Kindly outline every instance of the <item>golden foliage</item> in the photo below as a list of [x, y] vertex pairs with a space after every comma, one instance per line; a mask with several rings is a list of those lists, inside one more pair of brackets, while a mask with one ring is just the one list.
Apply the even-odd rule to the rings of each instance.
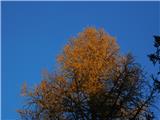
[[103, 87], [103, 82], [99, 80], [104, 76], [106, 77], [107, 73], [113, 69], [117, 64], [118, 52], [119, 47], [118, 46], [114, 38], [113, 38], [107, 34], [102, 30], [97, 30], [94, 28], [86, 28], [83, 33], [79, 33], [78, 37], [74, 38], [71, 39], [69, 43], [65, 46], [62, 54], [58, 56], [57, 60], [59, 64], [60, 63], [62, 71], [63, 71], [65, 76], [68, 78], [72, 78], [73, 82], [76, 80], [83, 84], [82, 89], [89, 93], [94, 93], [99, 90]]
[[[119, 47], [116, 42], [114, 38], [110, 36], [101, 29], [97, 30], [94, 28], [86, 28], [83, 32], [79, 33], [77, 37], [71, 39], [67, 45], [63, 48], [63, 53], [58, 56], [57, 60], [60, 65], [60, 71], [53, 76], [45, 72], [45, 79], [32, 91], [27, 91], [27, 86], [25, 83], [22, 88], [22, 95], [26, 96], [30, 98], [28, 102], [33, 108], [29, 109], [23, 110], [18, 111], [24, 118], [29, 116], [33, 119], [47, 119], [45, 120], [56, 119], [62, 120], [71, 119], [81, 119], [81, 118], [89, 120], [90, 119], [109, 119], [116, 118], [129, 119], [132, 117], [134, 119], [138, 112], [144, 113], [142, 112], [146, 110], [145, 102], [142, 102], [143, 98], [142, 99], [138, 98], [136, 102], [132, 104], [132, 99], [139, 97], [140, 93], [139, 89], [142, 87], [140, 83], [143, 81], [142, 72], [139, 66], [134, 63], [134, 59], [130, 54], [123, 56], [119, 54]], [[69, 119], [68, 116], [74, 116]], [[140, 104], [138, 107], [137, 103]]]

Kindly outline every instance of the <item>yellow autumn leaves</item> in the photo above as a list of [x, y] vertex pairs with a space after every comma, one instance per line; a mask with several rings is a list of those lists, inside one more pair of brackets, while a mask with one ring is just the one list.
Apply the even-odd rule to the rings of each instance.
[[[48, 92], [51, 94], [54, 92], [63, 92], [68, 89], [68, 92], [74, 92], [78, 89], [77, 88], [84, 92], [88, 94], [95, 94], [103, 89], [104, 89], [104, 84], [105, 80], [109, 79], [110, 75], [111, 74], [113, 70], [117, 70], [121, 67], [119, 67], [122, 57], [119, 53], [119, 47], [116, 42], [114, 38], [110, 36], [101, 29], [99, 30], [95, 30], [97, 29], [90, 27], [92, 28], [87, 28], [82, 32], [78, 34], [78, 36], [71, 39], [68, 44], [66, 44], [64, 48], [62, 53], [57, 57], [57, 62], [59, 63], [60, 67], [60, 72], [61, 74], [54, 77], [54, 81], [51, 81], [54, 83], [49, 84], [48, 80], [43, 80], [38, 87], [35, 88], [35, 92], [33, 93], [28, 93], [31, 94], [38, 94], [39, 90], [42, 93], [46, 93], [46, 90], [52, 90], [53, 92]], [[24, 85], [23, 91], [23, 95], [26, 95], [26, 85]]]
[[118, 54], [118, 50], [119, 48], [114, 38], [111, 37], [102, 30], [97, 30], [94, 28], [86, 28], [83, 33], [79, 33], [78, 37], [74, 38], [72, 38], [66, 46], [65, 46], [62, 54], [58, 56], [57, 60], [60, 65], [62, 72], [64, 73], [65, 79], [72, 79], [72, 82], [79, 81], [82, 87], [80, 88], [84, 91], [88, 93], [95, 93], [100, 90], [103, 86], [103, 83], [101, 79], [104, 76], [117, 65], [117, 61], [115, 60], [119, 57]]
[[[30, 114], [32, 119], [47, 119], [45, 120], [56, 119], [62, 120], [71, 119], [85, 119], [89, 120], [102, 119], [127, 119], [134, 118], [138, 111], [142, 113], [148, 109], [144, 104], [144, 97], [141, 98], [143, 86], [142, 83], [144, 79], [143, 73], [139, 65], [135, 64], [132, 55], [130, 54], [123, 56], [119, 53], [119, 47], [116, 42], [114, 38], [110, 36], [101, 29], [97, 30], [94, 28], [86, 28], [83, 32], [79, 33], [76, 37], [72, 38], [65, 46], [62, 53], [57, 57], [57, 61], [59, 65], [59, 69], [54, 74], [46, 72], [44, 79], [34, 90], [28, 91], [25, 83], [22, 89], [22, 95], [29, 97], [28, 104], [32, 106], [30, 109], [20, 110], [18, 111], [22, 117], [30, 117]], [[144, 106], [145, 110], [143, 108], [138, 106]], [[134, 98], [138, 98], [137, 100]]]

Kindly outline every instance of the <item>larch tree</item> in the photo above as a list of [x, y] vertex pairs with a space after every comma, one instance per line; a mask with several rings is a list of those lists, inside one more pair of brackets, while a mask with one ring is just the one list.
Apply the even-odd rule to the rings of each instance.
[[27, 120], [149, 120], [153, 119], [153, 115], [150, 108], [154, 102], [155, 95], [157, 91], [154, 86], [151, 87], [152, 84], [145, 77], [144, 73], [139, 64], [135, 63], [134, 59], [131, 54], [121, 55], [119, 51], [119, 47], [114, 38], [105, 33], [103, 29], [97, 30], [92, 27], [87, 28], [76, 37], [71, 38], [67, 44], [64, 48], [62, 53], [57, 57], [57, 61], [59, 65], [59, 69], [58, 69], [56, 74], [49, 73], [45, 76], [43, 81], [36, 87], [32, 90], [28, 90], [26, 85], [24, 85], [22, 91], [23, 95], [27, 98], [26, 104], [22, 110], [18, 110], [22, 119]]

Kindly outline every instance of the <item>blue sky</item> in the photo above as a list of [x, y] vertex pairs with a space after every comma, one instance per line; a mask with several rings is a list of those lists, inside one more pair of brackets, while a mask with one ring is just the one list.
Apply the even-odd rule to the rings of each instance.
[[24, 99], [20, 95], [20, 89], [25, 80], [29, 85], [34, 85], [39, 83], [42, 79], [42, 70], [45, 69], [52, 71], [56, 68], [56, 56], [61, 52], [63, 47], [67, 42], [70, 37], [75, 36], [80, 32], [87, 26], [93, 26], [97, 28], [104, 28], [106, 32], [115, 37], [121, 49], [120, 49], [122, 53], [132, 52], [135, 57], [137, 62], [141, 64], [144, 69], [148, 72], [154, 71], [152, 64], [148, 60], [146, 55], [154, 50], [152, 45], [153, 35], [160, 34], [160, 2], [90, 2], [2, 2], [2, 72], [2, 120], [10, 120], [15, 119], [19, 117], [15, 110], [22, 108], [22, 104], [24, 103]]

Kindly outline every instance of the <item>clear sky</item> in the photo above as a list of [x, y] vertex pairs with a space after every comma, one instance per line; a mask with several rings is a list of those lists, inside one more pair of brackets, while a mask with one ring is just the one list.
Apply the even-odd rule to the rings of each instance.
[[146, 56], [154, 50], [152, 45], [153, 35], [160, 34], [160, 2], [90, 2], [2, 2], [2, 120], [10, 120], [15, 119], [19, 117], [15, 110], [22, 108], [22, 104], [24, 103], [24, 99], [20, 95], [20, 89], [25, 80], [30, 86], [36, 84], [40, 82], [42, 78], [42, 70], [47, 69], [51, 71], [55, 69], [56, 63], [56, 56], [61, 52], [63, 47], [67, 42], [70, 37], [75, 36], [80, 32], [87, 26], [93, 26], [97, 28], [104, 28], [106, 32], [115, 37], [117, 41], [120, 46], [122, 53], [132, 52], [135, 57], [137, 62], [140, 63], [145, 70], [150, 73], [154, 70], [152, 64], [148, 60]]

